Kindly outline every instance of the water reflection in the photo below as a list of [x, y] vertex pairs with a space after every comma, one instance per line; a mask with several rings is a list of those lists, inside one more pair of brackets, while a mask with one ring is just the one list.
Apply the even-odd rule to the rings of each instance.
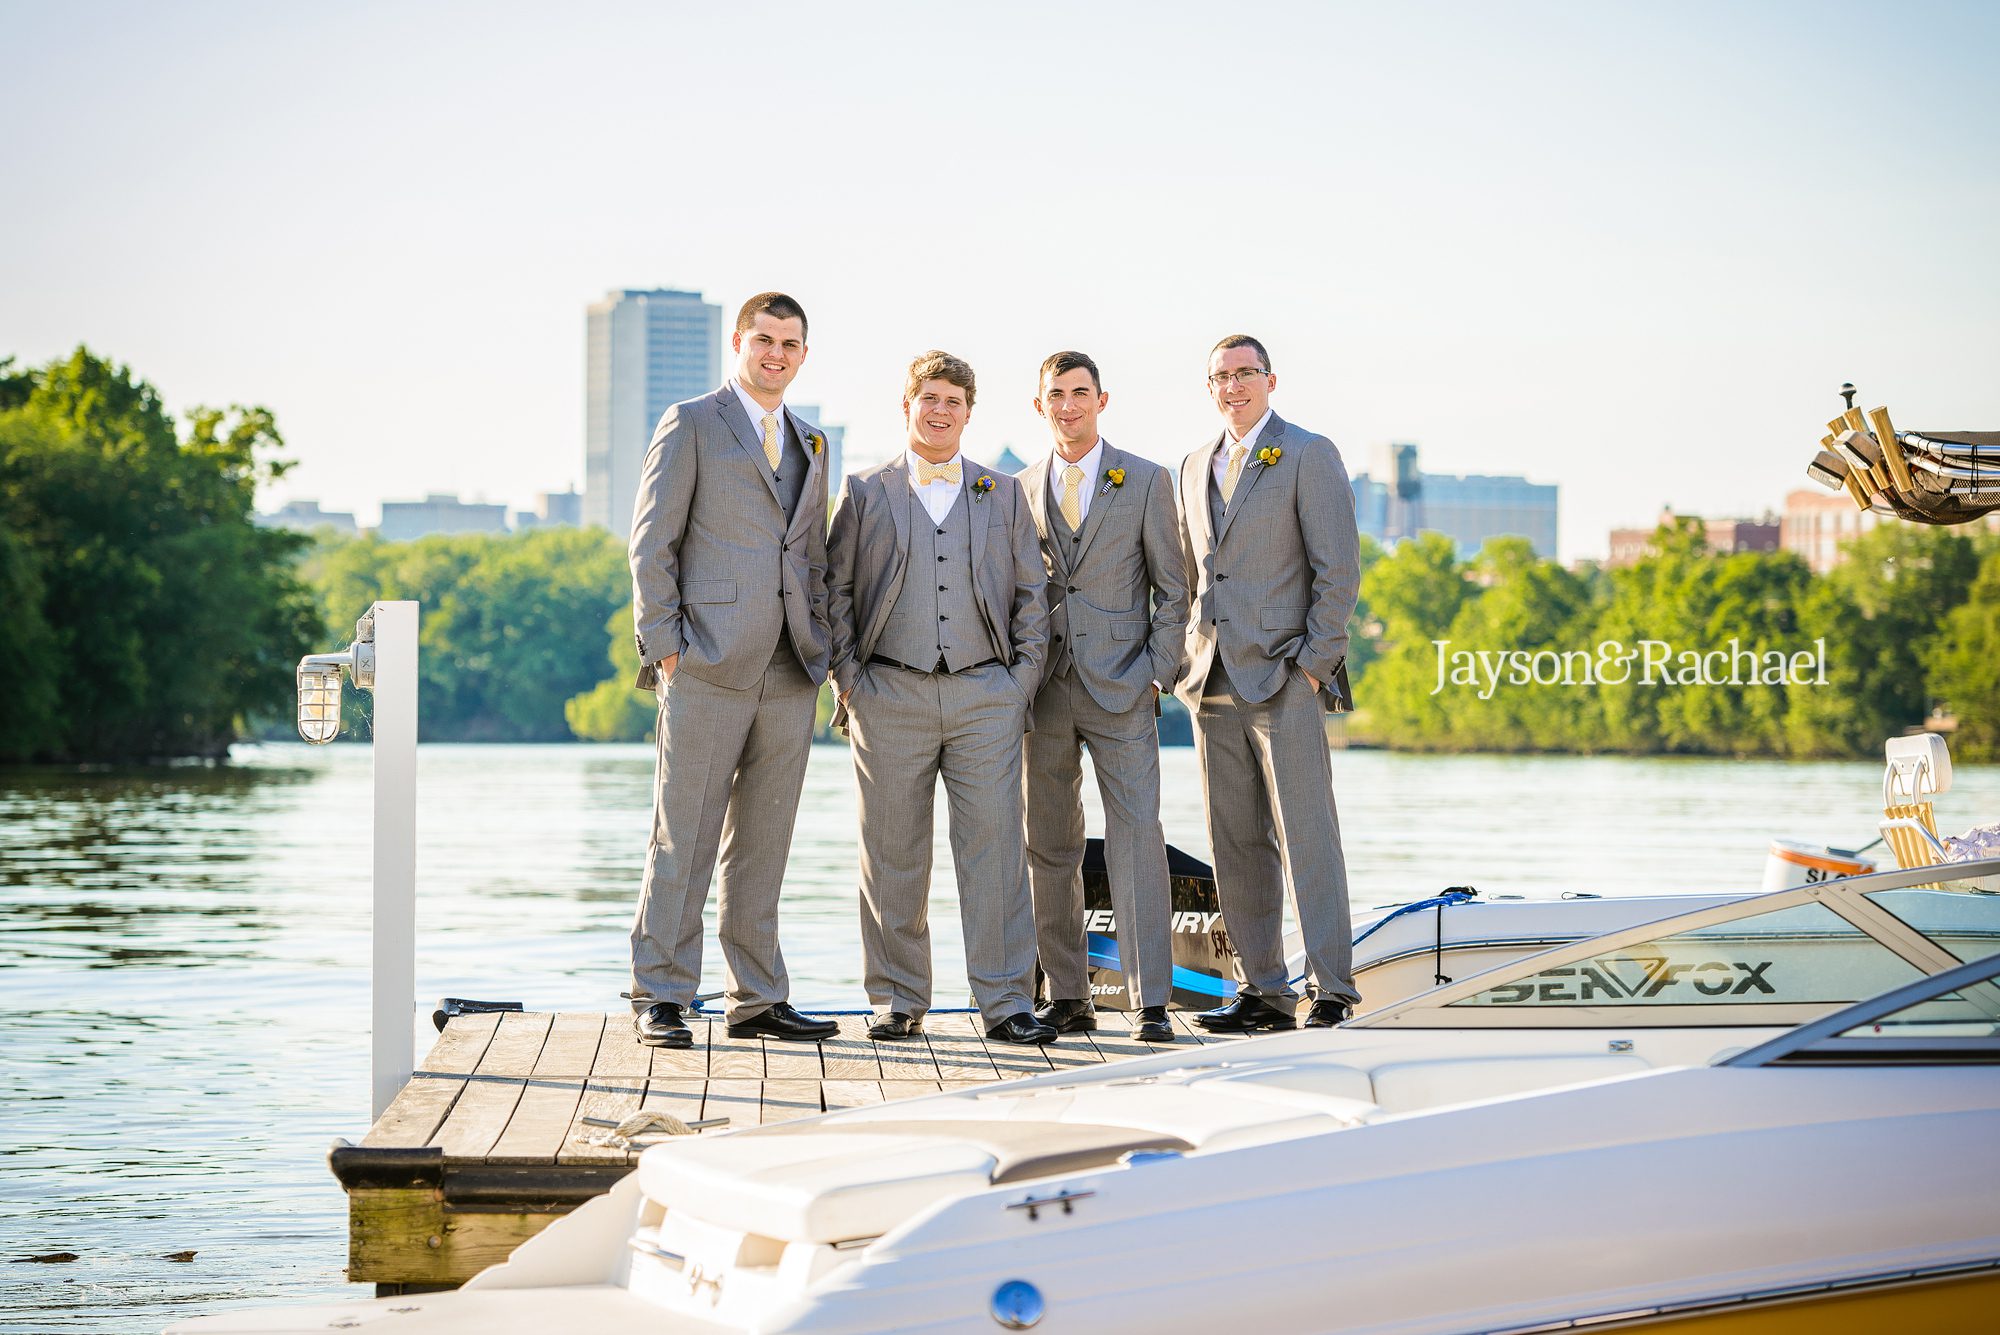
[[[366, 1129], [371, 771], [365, 746], [245, 748], [234, 765], [92, 772], [0, 771], [0, 1136], [0, 1229], [10, 1256], [73, 1250], [71, 1265], [0, 1265], [0, 1325], [42, 1330], [155, 1331], [180, 1310], [344, 1294], [345, 1205], [322, 1157], [332, 1137]], [[1877, 818], [1878, 766], [1562, 758], [1435, 757], [1345, 753], [1333, 765], [1355, 898], [1361, 905], [1406, 899], [1468, 882], [1488, 893], [1635, 892], [1754, 886], [1771, 837], [1866, 842]], [[537, 1008], [615, 1009], [651, 803], [652, 751], [646, 746], [424, 746], [419, 754], [418, 973], [421, 1010], [442, 994], [519, 1000]], [[853, 779], [844, 748], [814, 748], [785, 893], [782, 928], [797, 1001], [808, 1007], [860, 1005]], [[961, 949], [941, 823], [932, 918], [940, 1005], [963, 1004]], [[1163, 816], [1172, 840], [1201, 858], [1208, 854], [1191, 751], [1166, 754]], [[1963, 771], [1940, 810], [1951, 830], [2000, 815], [2000, 773]]]

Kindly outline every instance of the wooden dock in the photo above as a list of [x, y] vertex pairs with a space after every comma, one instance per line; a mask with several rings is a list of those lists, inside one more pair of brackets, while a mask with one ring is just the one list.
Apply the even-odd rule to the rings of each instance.
[[[866, 1037], [867, 1016], [841, 1016], [839, 1036], [816, 1044], [728, 1038], [721, 1021], [690, 1016], [695, 1045], [683, 1051], [639, 1046], [625, 1016], [584, 1013], [492, 1013], [452, 1017], [414, 1076], [358, 1145], [336, 1144], [329, 1162], [350, 1197], [349, 1277], [391, 1294], [454, 1286], [509, 1255], [516, 1246], [629, 1172], [639, 1151], [591, 1143], [605, 1132], [584, 1118], [619, 1120], [645, 1108], [662, 1110], [686, 1122], [727, 1116], [729, 1129], [765, 1125], [847, 1108], [1169, 1051], [1129, 1040], [1125, 1014], [1100, 1012], [1101, 1030], [1039, 1048], [988, 1043], [971, 1012], [932, 1012], [922, 1039], [877, 1044]], [[1170, 1012], [1187, 1046], [1228, 1040], [1199, 1031], [1182, 1012]]]

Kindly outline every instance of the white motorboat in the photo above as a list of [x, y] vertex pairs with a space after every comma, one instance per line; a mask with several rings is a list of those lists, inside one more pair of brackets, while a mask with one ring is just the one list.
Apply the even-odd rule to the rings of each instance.
[[177, 1332], [709, 1331], [1252, 1330], [1397, 1333], [1623, 1328], [1721, 1330], [1748, 1317], [1767, 1329], [1988, 1329], [2000, 1276], [2000, 898], [1972, 887], [2000, 870], [1997, 860], [1857, 877], [1737, 898], [1539, 954], [1390, 1005], [1335, 1030], [1300, 1031], [657, 1146], [610, 1194], [583, 1206], [454, 1293], [220, 1315], [175, 1326]]

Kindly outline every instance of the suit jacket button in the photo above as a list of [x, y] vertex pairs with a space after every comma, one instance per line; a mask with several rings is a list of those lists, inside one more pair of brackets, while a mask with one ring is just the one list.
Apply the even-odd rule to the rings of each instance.
[[1075, 593], [1080, 591], [1078, 586], [1067, 586], [1067, 592]]

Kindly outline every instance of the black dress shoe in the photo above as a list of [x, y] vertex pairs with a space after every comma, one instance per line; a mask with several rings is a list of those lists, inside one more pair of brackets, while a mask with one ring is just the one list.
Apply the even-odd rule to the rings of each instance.
[[1315, 1000], [1304, 1023], [1306, 1027], [1334, 1027], [1351, 1018], [1352, 1008], [1348, 1003], [1330, 998]]
[[1137, 1013], [1137, 1018], [1130, 1036], [1137, 1041], [1151, 1043], [1171, 1043], [1176, 1041], [1176, 1033], [1168, 1018], [1165, 1006], [1142, 1007]]
[[1038, 1045], [1053, 1042], [1058, 1036], [1056, 1029], [1037, 1020], [1032, 1013], [1021, 1012], [1009, 1016], [986, 1029], [987, 1038], [1006, 1043], [1024, 1045]]
[[633, 1025], [639, 1043], [646, 1046], [685, 1049], [693, 1047], [693, 1035], [691, 1029], [683, 1022], [681, 1005], [669, 1002], [654, 1002], [643, 1011], [635, 1013]]
[[796, 1041], [817, 1041], [834, 1036], [839, 1032], [836, 1021], [809, 1019], [785, 1002], [780, 1002], [745, 1020], [729, 1022], [726, 1034], [732, 1038], [765, 1037]]
[[874, 1021], [868, 1029], [868, 1037], [872, 1040], [902, 1040], [923, 1035], [924, 1029], [922, 1020], [899, 1011], [890, 1011]]
[[1093, 1004], [1087, 1000], [1054, 1000], [1034, 1014], [1034, 1020], [1061, 1033], [1093, 1031], [1098, 1027]]
[[1251, 994], [1241, 994], [1228, 1006], [1199, 1014], [1195, 1022], [1214, 1033], [1248, 1033], [1260, 1030], [1290, 1030], [1296, 1028], [1296, 1018], [1292, 1010]]

